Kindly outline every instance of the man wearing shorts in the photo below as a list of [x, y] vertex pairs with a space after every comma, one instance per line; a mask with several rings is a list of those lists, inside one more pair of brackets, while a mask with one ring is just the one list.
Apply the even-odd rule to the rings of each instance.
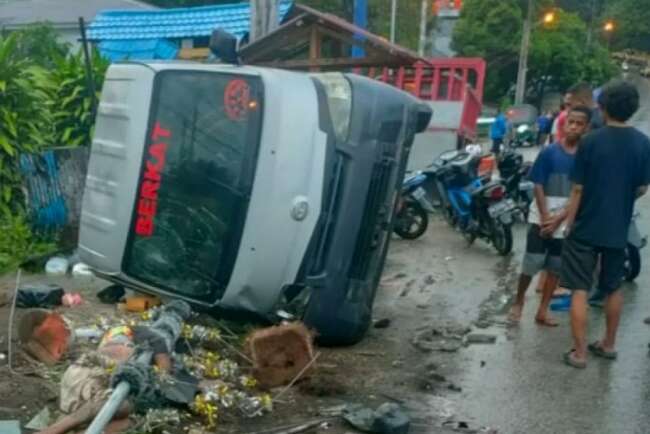
[[[561, 286], [572, 290], [571, 323], [574, 344], [573, 349], [563, 355], [565, 363], [576, 368], [586, 368], [587, 350], [597, 356], [612, 360], [618, 356], [615, 350], [616, 338], [623, 302], [620, 287], [624, 273], [625, 249], [628, 230], [636, 199], [646, 193], [650, 178], [650, 140], [642, 133], [626, 124], [639, 107], [639, 94], [634, 85], [626, 82], [616, 82], [604, 88], [598, 100], [606, 126], [585, 136], [578, 150], [572, 175], [573, 186], [567, 212], [567, 238], [563, 246], [561, 280]], [[593, 282], [593, 276], [601, 256], [598, 288], [605, 293], [606, 330], [602, 339], [589, 345], [586, 341], [587, 323], [587, 296]]]
[[587, 130], [592, 112], [586, 107], [575, 107], [569, 109], [562, 142], [551, 144], [540, 152], [532, 168], [530, 178], [535, 184], [535, 202], [531, 205], [526, 250], [522, 266], [516, 299], [509, 316], [511, 321], [518, 322], [521, 318], [526, 292], [534, 275], [543, 270], [547, 272], [542, 293], [542, 299], [534, 320], [539, 324], [546, 326], [558, 326], [557, 322], [548, 315], [548, 308], [554, 291], [557, 285], [560, 266], [564, 229], [562, 225], [567, 215], [566, 205], [571, 191], [570, 175], [573, 168], [575, 154], [580, 140]]

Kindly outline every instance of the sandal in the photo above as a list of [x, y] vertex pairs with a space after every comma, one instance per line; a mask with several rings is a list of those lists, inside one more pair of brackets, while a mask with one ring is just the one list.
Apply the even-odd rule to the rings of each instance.
[[564, 363], [568, 365], [577, 369], [585, 369], [587, 364], [586, 365], [586, 361], [580, 361], [575, 359], [573, 355], [575, 351], [574, 349], [573, 349], [565, 353], [564, 353], [563, 357]]
[[597, 341], [588, 345], [588, 350], [596, 356], [610, 360], [617, 360], [617, 351], [607, 351], [603, 349], [601, 342]]

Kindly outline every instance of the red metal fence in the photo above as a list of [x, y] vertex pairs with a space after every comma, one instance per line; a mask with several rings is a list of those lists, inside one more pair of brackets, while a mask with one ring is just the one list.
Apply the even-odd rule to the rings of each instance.
[[464, 137], [474, 137], [476, 133], [476, 124], [482, 108], [486, 65], [484, 60], [479, 58], [434, 58], [419, 62], [412, 66], [395, 68], [386, 67], [380, 68], [355, 68], [354, 72], [359, 73], [395, 86], [408, 92], [425, 101], [448, 101], [463, 102], [463, 110], [459, 134]]

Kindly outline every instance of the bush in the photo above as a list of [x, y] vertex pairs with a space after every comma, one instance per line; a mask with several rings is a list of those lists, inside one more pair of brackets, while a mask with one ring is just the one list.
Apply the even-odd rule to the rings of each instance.
[[0, 274], [4, 273], [15, 268], [31, 257], [50, 253], [56, 249], [54, 241], [49, 239], [40, 237], [33, 233], [24, 214], [22, 212], [14, 214], [3, 214], [0, 218]]
[[[42, 253], [52, 249], [52, 243], [33, 233], [28, 223], [17, 157], [24, 153], [36, 153], [52, 147], [89, 145], [94, 125], [92, 99], [86, 78], [84, 61], [81, 54], [71, 55], [64, 44], [58, 44], [52, 32], [42, 26], [0, 37], [0, 273], [19, 264], [31, 255]], [[108, 64], [96, 51], [93, 57], [95, 88], [99, 94]]]

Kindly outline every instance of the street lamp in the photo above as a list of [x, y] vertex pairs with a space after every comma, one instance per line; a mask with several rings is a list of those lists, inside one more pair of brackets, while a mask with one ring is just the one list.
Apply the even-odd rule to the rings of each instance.
[[[524, 25], [521, 44], [516, 87], [515, 90], [515, 104], [522, 104], [525, 96], [528, 55], [530, 43], [530, 37], [533, 26], [533, 20], [534, 0], [528, 0], [528, 13]], [[536, 25], [550, 25], [555, 23], [557, 17], [555, 11], [548, 11], [543, 15], [541, 22], [536, 23]]]
[[555, 12], [551, 11], [544, 13], [543, 22], [544, 24], [549, 25], [555, 22], [556, 17]]
[[613, 20], [608, 20], [604, 23], [603, 28], [603, 30], [605, 34], [605, 37], [607, 41], [607, 46], [609, 50], [611, 47], [611, 42], [613, 34], [616, 29], [616, 26]]

